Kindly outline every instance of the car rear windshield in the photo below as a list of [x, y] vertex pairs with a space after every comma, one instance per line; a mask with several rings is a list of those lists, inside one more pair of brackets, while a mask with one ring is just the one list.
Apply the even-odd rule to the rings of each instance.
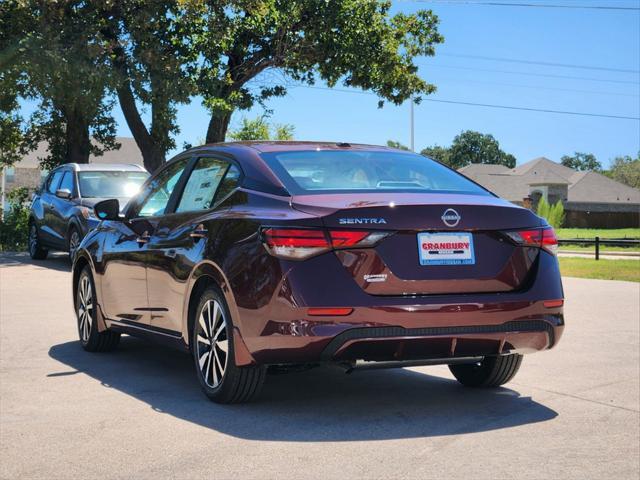
[[291, 194], [337, 193], [360, 192], [405, 192], [452, 193], [482, 195], [490, 195], [487, 191], [456, 172], [424, 156], [412, 153], [376, 151], [349, 151], [318, 150], [314, 151], [278, 152], [263, 153], [262, 156], [281, 179]]
[[130, 198], [138, 192], [141, 186], [148, 177], [147, 172], [119, 171], [86, 171], [78, 173], [80, 195], [85, 198]]

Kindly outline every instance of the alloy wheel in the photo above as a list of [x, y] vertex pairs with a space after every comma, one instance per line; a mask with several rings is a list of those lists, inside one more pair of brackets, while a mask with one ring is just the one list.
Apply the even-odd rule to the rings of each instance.
[[37, 240], [38, 242], [37, 233], [37, 229], [35, 225], [31, 225], [31, 227], [29, 233], [29, 250], [32, 256], [35, 254], [37, 247]]
[[80, 238], [78, 232], [74, 229], [71, 233], [69, 240], [69, 255], [72, 260], [73, 260], [74, 255], [80, 243]]
[[227, 325], [223, 309], [219, 303], [215, 300], [208, 300], [203, 306], [198, 319], [197, 337], [196, 338], [197, 342], [196, 351], [201, 375], [207, 385], [212, 388], [217, 387], [221, 382], [224, 376], [227, 365], [229, 344], [228, 338]]
[[91, 332], [93, 317], [93, 293], [89, 277], [87, 275], [83, 275], [79, 282], [77, 295], [78, 299], [77, 303], [78, 305], [77, 310], [80, 338], [84, 343], [88, 342]]

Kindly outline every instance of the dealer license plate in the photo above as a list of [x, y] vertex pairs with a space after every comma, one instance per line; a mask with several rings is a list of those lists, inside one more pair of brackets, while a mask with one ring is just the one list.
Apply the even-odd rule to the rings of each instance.
[[471, 233], [461, 232], [453, 232], [429, 233], [425, 232], [417, 235], [420, 265], [464, 265], [475, 264], [475, 257], [473, 245], [473, 237]]

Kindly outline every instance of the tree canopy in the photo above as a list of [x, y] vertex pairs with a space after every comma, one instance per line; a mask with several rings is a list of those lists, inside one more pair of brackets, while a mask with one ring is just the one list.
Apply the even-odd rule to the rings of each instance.
[[605, 173], [612, 179], [620, 182], [632, 187], [640, 189], [640, 153], [639, 151], [635, 159], [630, 156], [620, 156], [615, 158], [612, 162], [610, 169]]
[[566, 155], [561, 157], [561, 164], [572, 169], [580, 171], [594, 171], [598, 172], [602, 171], [602, 166], [601, 164], [594, 155], [589, 153], [576, 152], [571, 156]]
[[387, 140], [386, 144], [389, 147], [407, 151], [411, 150], [410, 149], [410, 148], [398, 141], [392, 140]]
[[[288, 82], [312, 85], [320, 79], [331, 87], [338, 84], [372, 91], [380, 97], [379, 106], [386, 100], [398, 104], [416, 95], [432, 93], [436, 88], [420, 77], [413, 58], [423, 55], [435, 55], [434, 46], [444, 40], [437, 30], [438, 18], [429, 10], [420, 10], [410, 15], [400, 13], [392, 16], [389, 11], [392, 2], [373, 0], [262, 0], [244, 0], [220, 2], [208, 2], [204, 0], [185, 0], [185, 20], [201, 26], [193, 43], [204, 61], [195, 67], [194, 76], [198, 91], [211, 114], [206, 137], [207, 143], [224, 140], [232, 112], [245, 110], [272, 97], [285, 95]], [[278, 71], [282, 77], [265, 73]]]
[[468, 130], [462, 132], [454, 138], [451, 146], [447, 148], [436, 146], [424, 148], [420, 153], [446, 164], [454, 169], [458, 169], [467, 165], [479, 163], [486, 164], [495, 164], [504, 165], [510, 168], [515, 167], [516, 161], [514, 156], [505, 152], [500, 149], [499, 143], [491, 134], [484, 134], [474, 131]]
[[258, 117], [254, 119], [243, 118], [241, 125], [238, 129], [229, 132], [228, 137], [234, 140], [292, 140], [295, 130], [294, 125], [284, 124], [270, 124], [265, 117]]
[[[48, 141], [48, 155], [42, 161], [46, 167], [69, 162], [87, 163], [90, 154], [99, 155], [105, 150], [115, 148], [115, 123], [110, 113], [114, 101], [108, 95], [109, 71], [96, 30], [100, 18], [99, 2], [70, 1], [51, 2], [44, 0], [6, 0], [0, 10], [0, 20], [3, 32], [1, 43], [3, 83], [7, 74], [15, 82], [8, 95], [35, 100], [38, 104], [35, 112], [23, 127], [24, 139], [32, 149], [42, 140]], [[15, 112], [15, 101], [14, 112], [3, 114], [3, 124], [11, 116], [18, 122], [22, 120]]]
[[[48, 166], [71, 161], [87, 162], [89, 155], [117, 147], [115, 140], [115, 124], [111, 111], [117, 99], [149, 171], [153, 171], [164, 162], [167, 152], [175, 147], [175, 135], [180, 131], [176, 118], [178, 106], [199, 97], [211, 116], [204, 128], [207, 142], [224, 141], [232, 114], [259, 105], [268, 112], [267, 100], [287, 94], [287, 86], [323, 82], [331, 87], [341, 85], [371, 91], [379, 97], [379, 107], [388, 102], [399, 104], [411, 98], [416, 102], [436, 89], [418, 74], [415, 57], [435, 54], [435, 46], [444, 40], [438, 31], [438, 18], [429, 10], [391, 14], [391, 1], [369, 0], [166, 0], [6, 0], [0, 3], [2, 86], [12, 84], [2, 92], [3, 113], [0, 122], [4, 133], [0, 150], [3, 159], [9, 162], [26, 143], [33, 148], [39, 139], [49, 141]], [[37, 103], [36, 113], [26, 120], [20, 117], [16, 101], [23, 98]]]

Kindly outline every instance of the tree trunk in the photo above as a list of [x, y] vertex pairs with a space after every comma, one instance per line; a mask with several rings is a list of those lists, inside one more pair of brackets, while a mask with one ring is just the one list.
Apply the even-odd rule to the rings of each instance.
[[65, 159], [65, 163], [79, 163], [84, 164], [89, 163], [90, 147], [89, 127], [87, 122], [83, 115], [74, 110], [65, 117], [66, 123], [65, 140], [66, 146]]
[[231, 119], [232, 112], [225, 113], [213, 114], [210, 120], [207, 131], [206, 139], [206, 143], [224, 142], [226, 137], [227, 130]]
[[157, 145], [154, 139], [147, 129], [139, 114], [129, 82], [125, 81], [117, 90], [119, 102], [128, 125], [139, 148], [142, 154], [145, 169], [151, 173], [158, 169], [165, 161], [165, 157], [164, 153]]

